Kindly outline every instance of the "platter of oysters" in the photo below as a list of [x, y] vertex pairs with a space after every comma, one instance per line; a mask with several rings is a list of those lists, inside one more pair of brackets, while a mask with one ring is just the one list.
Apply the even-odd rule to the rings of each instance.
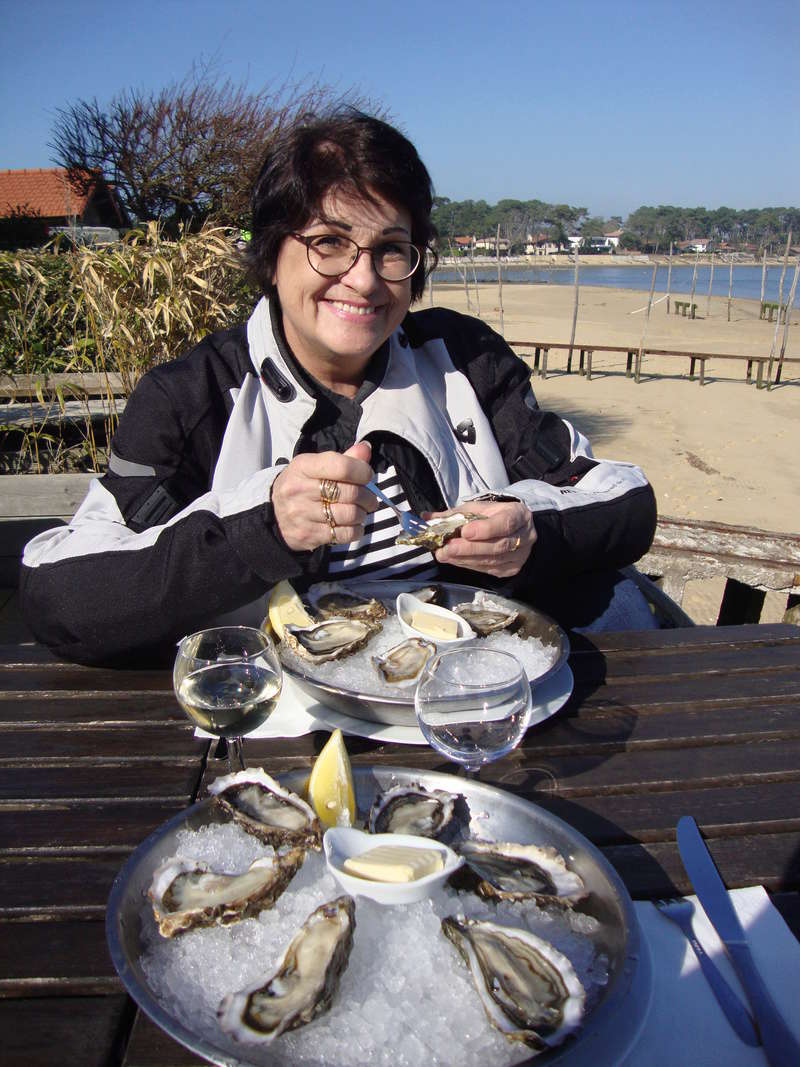
[[561, 819], [510, 793], [452, 775], [384, 766], [355, 766], [356, 824], [379, 836], [413, 834], [450, 848], [464, 861], [417, 902], [386, 907], [360, 894], [346, 893], [327, 869], [321, 849], [322, 827], [303, 797], [308, 771], [289, 772], [278, 781], [256, 768], [212, 781], [209, 797], [169, 820], [134, 852], [114, 882], [107, 910], [107, 938], [112, 960], [129, 994], [154, 1022], [183, 1045], [213, 1063], [231, 1065], [415, 1065], [423, 1063], [472, 1067], [526, 1063], [600, 1067], [620, 1063], [644, 1026], [652, 989], [650, 962], [629, 896], [618, 876], [599, 851]]
[[368, 721], [407, 727], [416, 725], [413, 701], [415, 683], [428, 660], [441, 648], [473, 641], [505, 649], [522, 661], [534, 686], [554, 676], [565, 665], [570, 649], [566, 634], [552, 619], [524, 603], [470, 586], [452, 583], [425, 583], [406, 580], [317, 583], [302, 596], [303, 622], [287, 623], [277, 645], [284, 670], [309, 697], [339, 713]]

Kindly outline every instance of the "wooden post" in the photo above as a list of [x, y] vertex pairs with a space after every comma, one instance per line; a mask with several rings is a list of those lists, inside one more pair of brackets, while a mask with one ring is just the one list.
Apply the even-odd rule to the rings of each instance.
[[733, 274], [733, 258], [731, 253], [731, 257], [729, 267], [729, 290], [727, 308], [727, 321], [730, 322], [731, 316], [731, 310]]
[[766, 385], [769, 390], [772, 379], [772, 375], [773, 363], [777, 348], [778, 337], [780, 325], [781, 314], [780, 310], [783, 302], [783, 289], [788, 259], [790, 245], [792, 233], [790, 229], [788, 237], [779, 285], [778, 300], [778, 312], [776, 316], [776, 324], [771, 345], [767, 372]]
[[449, 244], [451, 256], [458, 275], [463, 279], [466, 299], [467, 309], [469, 312], [471, 309], [471, 304], [468, 281], [467, 272], [466, 267], [462, 269], [459, 258], [453, 248], [452, 242], [449, 238]]
[[765, 299], [766, 276], [767, 272], [766, 263], [766, 257], [767, 253], [765, 248], [763, 252], [762, 263], [761, 295], [760, 298], [761, 303], [762, 305]]
[[712, 251], [711, 259], [709, 284], [707, 298], [707, 303], [706, 318], [710, 318], [710, 309], [713, 283], [715, 259], [715, 255]]
[[575, 248], [574, 287], [574, 304], [571, 330], [570, 343], [568, 354], [568, 365], [571, 365], [574, 344], [576, 332], [576, 327], [579, 303], [579, 251], [580, 243], [578, 242]]
[[[794, 303], [798, 282], [798, 276], [800, 273], [800, 257], [796, 264], [784, 321], [784, 329], [776, 373], [775, 378], [776, 385], [780, 381], [783, 362], [787, 345], [790, 313]], [[768, 388], [770, 381], [769, 376], [768, 379]]]
[[478, 318], [481, 313], [480, 308], [480, 292], [476, 274], [474, 258], [474, 249], [471, 249], [470, 258], [470, 264], [472, 272], [472, 277], [475, 288], [476, 304]]
[[778, 309], [777, 318], [780, 323], [781, 308], [783, 303], [783, 297], [784, 285], [792, 236], [792, 232], [790, 228], [788, 235], [779, 284], [778, 303]]
[[688, 311], [690, 319], [692, 316], [692, 306], [694, 303], [699, 256], [699, 252], [696, 252], [692, 281], [689, 307]]
[[635, 379], [637, 383], [640, 381], [640, 374], [646, 336], [653, 299], [655, 285], [658, 265], [654, 263], [648, 302], [638, 354], [637, 361]]
[[668, 261], [668, 273], [666, 291], [666, 312], [669, 316], [670, 310], [670, 301], [671, 279], [673, 248], [673, 243], [671, 240]]
[[499, 323], [501, 335], [504, 335], [504, 319], [503, 296], [503, 289], [502, 272], [500, 260], [499, 244], [500, 236], [500, 225], [498, 222], [496, 233], [496, 252], [498, 283], [500, 319]]

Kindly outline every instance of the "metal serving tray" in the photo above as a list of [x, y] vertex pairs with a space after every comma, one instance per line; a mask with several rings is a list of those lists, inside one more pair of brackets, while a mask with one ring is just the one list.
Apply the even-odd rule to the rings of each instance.
[[[327, 683], [320, 679], [314, 665], [299, 664], [297, 658], [282, 657], [283, 669], [305, 693], [315, 701], [343, 714], [368, 721], [400, 726], [417, 726], [413, 700], [413, 688], [396, 697], [359, 692]], [[520, 613], [521, 621], [516, 631], [520, 636], [537, 638], [552, 651], [550, 666], [535, 680], [536, 685], [551, 677], [563, 666], [569, 655], [569, 642], [565, 633], [551, 618], [522, 602], [490, 593], [492, 599]], [[442, 590], [442, 606], [449, 608], [472, 599], [479, 590], [475, 587], [454, 583], [390, 580], [382, 581], [341, 582], [342, 587], [367, 598], [376, 597], [393, 612], [397, 595], [433, 585]]]
[[[609, 979], [577, 1035], [563, 1046], [524, 1062], [543, 1066], [557, 1064], [566, 1067], [611, 1067], [621, 1062], [637, 1040], [646, 1019], [652, 990], [650, 957], [642, 939], [630, 897], [615, 871], [596, 848], [566, 823], [533, 804], [498, 789], [451, 775], [403, 768], [370, 766], [353, 768], [359, 814], [365, 815], [378, 792], [396, 783], [416, 783], [462, 795], [471, 814], [480, 814], [481, 837], [524, 843], [551, 844], [570, 859], [570, 865], [580, 874], [591, 894], [580, 908], [600, 920], [601, 926], [593, 937], [597, 951], [607, 955]], [[175, 852], [177, 833], [184, 828], [195, 829], [223, 818], [207, 799], [174, 817], [146, 839], [128, 860], [114, 882], [107, 907], [106, 930], [111, 958], [126, 989], [140, 1007], [157, 1025], [186, 1047], [216, 1064], [238, 1067], [268, 1067], [282, 1063], [280, 1040], [273, 1046], [240, 1045], [221, 1032], [213, 1041], [187, 1028], [152, 991], [140, 963], [143, 946], [143, 922], [151, 913], [146, 896], [155, 868]], [[297, 791], [303, 790], [308, 770], [300, 770], [280, 777], [283, 784]]]

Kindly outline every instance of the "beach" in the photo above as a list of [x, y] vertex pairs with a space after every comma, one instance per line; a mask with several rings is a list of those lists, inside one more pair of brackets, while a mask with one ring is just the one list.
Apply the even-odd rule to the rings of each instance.
[[[533, 378], [533, 388], [542, 407], [556, 411], [588, 436], [597, 456], [636, 462], [644, 469], [656, 492], [660, 514], [794, 533], [800, 531], [800, 365], [786, 365], [780, 386], [759, 390], [745, 383], [745, 363], [708, 362], [704, 387], [688, 379], [688, 359], [646, 358], [640, 384], [625, 376], [626, 353], [595, 353], [591, 382], [576, 373], [565, 374], [566, 351], [552, 350], [547, 379]], [[708, 314], [706, 296], [696, 297], [698, 317], [694, 320], [666, 313], [666, 300], [653, 306], [645, 335], [647, 346], [676, 350], [768, 355], [777, 325], [760, 319], [758, 301], [733, 300], [729, 323], [726, 298], [712, 298]], [[503, 333], [507, 340], [569, 342], [575, 290], [553, 285], [504, 285], [503, 290]], [[580, 285], [576, 343], [640, 346], [649, 293]], [[469, 309], [463, 286], [444, 286], [434, 283], [433, 304], [478, 315], [494, 328], [500, 330], [498, 286], [486, 284], [471, 292]], [[696, 622], [715, 622], [723, 583], [689, 582], [683, 606]], [[786, 356], [800, 357], [800, 310], [790, 313]], [[761, 621], [780, 621], [785, 605], [785, 597], [768, 592]], [[427, 291], [418, 307], [430, 305]], [[783, 336], [783, 323], [778, 329], [778, 348]]]

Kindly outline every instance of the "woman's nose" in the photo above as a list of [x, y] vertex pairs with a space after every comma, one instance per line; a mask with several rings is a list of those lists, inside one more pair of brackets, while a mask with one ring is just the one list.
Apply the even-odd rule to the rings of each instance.
[[362, 291], [373, 289], [380, 284], [380, 279], [375, 269], [370, 249], [360, 249], [356, 259], [350, 268], [340, 277], [349, 284], [357, 287]]

